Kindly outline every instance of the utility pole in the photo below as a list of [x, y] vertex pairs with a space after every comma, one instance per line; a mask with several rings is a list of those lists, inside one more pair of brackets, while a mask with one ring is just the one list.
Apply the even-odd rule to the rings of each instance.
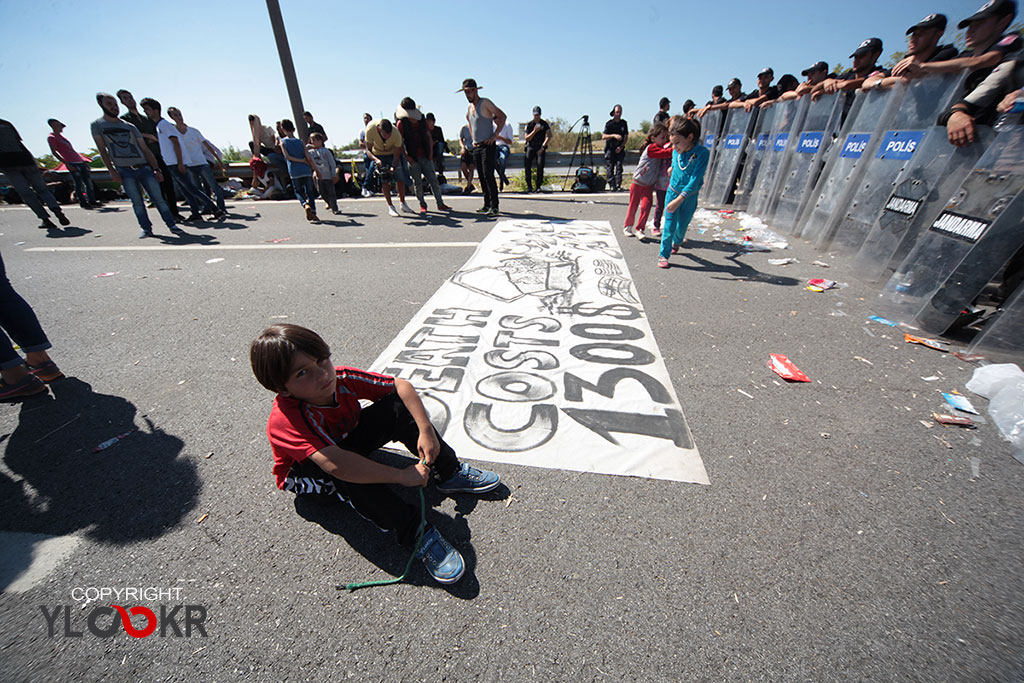
[[278, 0], [266, 0], [269, 15], [278, 51], [298, 137], [302, 140], [306, 139], [308, 132], [306, 123], [303, 117], [304, 110], [287, 37]]

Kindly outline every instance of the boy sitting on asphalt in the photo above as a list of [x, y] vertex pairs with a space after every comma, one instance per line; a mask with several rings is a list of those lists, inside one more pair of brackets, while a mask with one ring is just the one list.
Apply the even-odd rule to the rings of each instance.
[[[420, 523], [420, 512], [407, 504], [386, 485], [425, 487], [434, 473], [438, 492], [485, 493], [499, 486], [498, 475], [459, 462], [453, 449], [439, 437], [414, 387], [403, 379], [331, 364], [329, 346], [316, 332], [293, 324], [278, 324], [265, 329], [250, 345], [250, 359], [254, 374], [262, 386], [277, 393], [266, 428], [274, 456], [273, 470], [278, 488], [299, 494], [314, 493], [336, 496], [384, 531], [395, 531], [400, 545], [413, 547]], [[456, 583], [466, 570], [462, 556], [428, 523], [417, 554], [433, 578], [441, 584]], [[420, 461], [401, 469], [373, 461], [366, 457], [390, 441], [399, 441], [419, 457]], [[374, 402], [363, 410], [360, 398]]]

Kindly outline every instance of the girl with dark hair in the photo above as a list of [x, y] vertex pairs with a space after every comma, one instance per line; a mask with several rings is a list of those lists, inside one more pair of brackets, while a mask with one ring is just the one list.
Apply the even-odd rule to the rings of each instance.
[[[665, 174], [672, 150], [668, 145], [668, 130], [663, 123], [654, 123], [651, 127], [645, 141], [629, 190], [629, 202], [622, 232], [627, 236], [636, 236], [645, 241], [645, 227], [651, 208], [652, 196], [658, 181]], [[634, 229], [634, 216], [638, 219]], [[636, 215], [638, 207], [640, 216]]]
[[671, 177], [667, 194], [667, 200], [658, 266], [662, 268], [669, 268], [669, 255], [677, 253], [697, 206], [698, 193], [702, 185], [709, 158], [709, 150], [698, 142], [700, 135], [700, 124], [693, 118], [674, 121], [669, 131], [669, 139], [673, 149], [671, 160]]

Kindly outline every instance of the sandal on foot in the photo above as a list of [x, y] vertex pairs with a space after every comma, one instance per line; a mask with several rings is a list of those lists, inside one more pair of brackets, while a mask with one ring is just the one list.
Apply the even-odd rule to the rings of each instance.
[[30, 373], [24, 376], [21, 380], [12, 384], [0, 380], [0, 400], [9, 400], [33, 395], [47, 391], [46, 385], [37, 377]]
[[658, 263], [659, 264], [657, 264], [659, 268], [668, 268], [669, 266], [669, 262], [668, 258], [659, 258]]
[[51, 382], [66, 377], [51, 359], [39, 365], [29, 365], [27, 366], [31, 374], [44, 382]]

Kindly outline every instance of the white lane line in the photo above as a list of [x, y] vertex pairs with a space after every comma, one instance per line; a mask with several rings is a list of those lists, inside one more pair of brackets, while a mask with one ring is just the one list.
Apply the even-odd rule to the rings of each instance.
[[119, 251], [202, 250], [206, 251], [223, 250], [305, 249], [377, 249], [400, 248], [476, 248], [479, 242], [387, 242], [385, 243], [331, 243], [309, 244], [286, 244], [282, 243], [266, 244], [218, 245], [193, 244], [134, 246], [101, 246], [91, 247], [79, 246], [57, 247], [34, 247], [23, 250], [27, 252], [100, 252]]

